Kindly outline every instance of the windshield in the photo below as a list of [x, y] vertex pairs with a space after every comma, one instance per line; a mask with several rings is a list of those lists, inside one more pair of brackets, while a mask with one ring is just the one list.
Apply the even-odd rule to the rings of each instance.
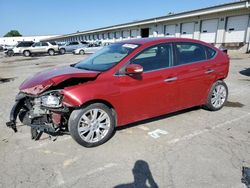
[[109, 69], [116, 65], [118, 63], [129, 54], [136, 48], [140, 45], [135, 44], [131, 44], [117, 43], [107, 46], [106, 46], [97, 52], [86, 59], [81, 61], [75, 65], [76, 68], [89, 70], [100, 71], [104, 71]]

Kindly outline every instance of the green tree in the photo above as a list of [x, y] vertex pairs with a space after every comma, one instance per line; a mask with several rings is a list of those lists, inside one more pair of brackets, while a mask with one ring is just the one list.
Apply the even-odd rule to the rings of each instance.
[[16, 30], [13, 30], [9, 31], [6, 35], [5, 33], [4, 37], [14, 37], [23, 36], [19, 33], [20, 32]]

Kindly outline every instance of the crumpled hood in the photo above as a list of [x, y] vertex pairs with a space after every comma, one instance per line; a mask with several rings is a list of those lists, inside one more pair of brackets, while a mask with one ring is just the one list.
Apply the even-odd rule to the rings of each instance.
[[38, 73], [32, 77], [24, 81], [19, 88], [22, 92], [33, 94], [38, 94], [44, 91], [50, 87], [55, 86], [70, 78], [93, 78], [97, 77], [100, 72], [94, 71], [90, 71], [76, 68], [69, 66], [64, 66], [66, 67], [62, 67], [56, 68]]

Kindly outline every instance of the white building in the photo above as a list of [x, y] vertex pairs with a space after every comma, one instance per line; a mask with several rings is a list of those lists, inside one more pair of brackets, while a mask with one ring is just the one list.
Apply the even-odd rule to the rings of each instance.
[[51, 40], [62, 41], [60, 42], [82, 40], [92, 42], [96, 40], [111, 42], [133, 38], [150, 37], [182, 37], [196, 39], [211, 43], [217, 46], [224, 46], [229, 49], [237, 49], [243, 52], [249, 51], [250, 31], [250, 0], [241, 1], [204, 8], [160, 17], [134, 22], [117, 25], [86, 31], [63, 35], [51, 38]]
[[59, 35], [46, 35], [42, 36], [30, 36], [14, 37], [0, 37], [0, 45], [14, 45], [18, 43], [18, 42], [25, 41], [29, 41], [38, 42], [44, 39], [49, 39], [53, 37], [57, 37]]

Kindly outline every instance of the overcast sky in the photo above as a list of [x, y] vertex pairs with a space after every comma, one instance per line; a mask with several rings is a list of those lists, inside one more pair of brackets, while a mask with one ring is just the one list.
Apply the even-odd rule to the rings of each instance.
[[118, 0], [0, 0], [0, 36], [2, 36], [12, 29], [18, 30], [23, 36], [34, 35], [64, 34], [102, 27], [139, 20], [166, 15], [170, 12], [178, 13], [184, 11], [192, 10], [226, 3], [233, 2], [232, 0], [122, 0], [124, 1]]

